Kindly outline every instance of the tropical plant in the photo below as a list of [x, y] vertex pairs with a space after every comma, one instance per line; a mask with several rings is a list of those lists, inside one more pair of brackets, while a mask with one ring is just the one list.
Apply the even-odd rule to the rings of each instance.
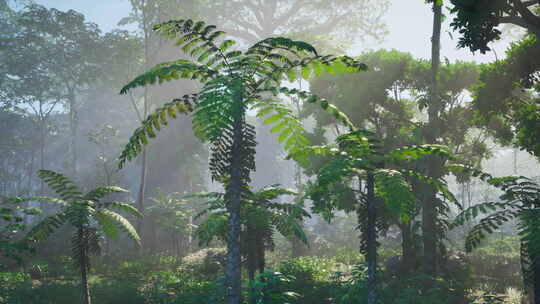
[[[0, 195], [0, 256], [10, 259], [14, 259], [18, 263], [22, 262], [22, 256], [24, 253], [32, 251], [33, 248], [30, 247], [27, 242], [20, 240], [20, 234], [28, 228], [24, 217], [34, 215], [40, 214], [41, 210], [36, 208], [28, 207], [24, 207], [21, 202], [6, 198], [2, 198]], [[0, 269], [4, 268], [6, 265], [2, 264], [3, 261], [0, 261]]]
[[80, 270], [82, 290], [82, 303], [90, 304], [91, 300], [88, 279], [88, 274], [90, 263], [90, 255], [100, 253], [100, 231], [110, 238], [116, 238], [121, 230], [125, 232], [129, 238], [139, 244], [140, 239], [136, 231], [127, 219], [112, 209], [126, 212], [135, 216], [141, 215], [131, 204], [116, 201], [106, 202], [100, 202], [106, 195], [116, 193], [124, 193], [128, 191], [114, 186], [99, 187], [84, 193], [69, 179], [62, 174], [47, 170], [39, 170], [38, 175], [51, 189], [55, 191], [59, 198], [40, 196], [21, 198], [11, 198], [15, 201], [41, 201], [55, 204], [61, 208], [54, 214], [46, 217], [29, 230], [25, 240], [32, 242], [45, 240], [54, 232], [63, 225], [68, 224], [73, 228], [73, 235], [71, 242], [73, 260]]
[[355, 130], [337, 137], [336, 143], [324, 146], [312, 146], [298, 153], [303, 153], [330, 156], [330, 160], [319, 172], [315, 181], [307, 191], [307, 196], [313, 200], [315, 212], [320, 213], [330, 221], [335, 210], [342, 210], [348, 212], [356, 211], [361, 234], [361, 250], [366, 255], [368, 284], [367, 303], [377, 303], [376, 286], [377, 242], [377, 234], [388, 228], [388, 223], [385, 219], [384, 214], [393, 214], [401, 218], [403, 222], [408, 222], [417, 203], [417, 199], [412, 190], [412, 182], [416, 180], [430, 184], [442, 195], [451, 201], [456, 202], [443, 179], [433, 179], [409, 168], [411, 161], [419, 160], [425, 157], [437, 155], [446, 158], [452, 158], [444, 146], [430, 145], [403, 147], [388, 151], [383, 151], [375, 134], [365, 130]]
[[534, 303], [540, 303], [540, 223], [538, 219], [540, 214], [540, 185], [529, 178], [513, 176], [494, 178], [487, 175], [481, 176], [490, 184], [502, 190], [502, 194], [497, 202], [486, 202], [477, 204], [465, 210], [457, 216], [453, 225], [461, 225], [481, 215], [486, 215], [469, 232], [465, 241], [465, 248], [469, 252], [476, 248], [487, 235], [496, 231], [506, 222], [517, 220], [517, 228], [521, 243], [521, 260], [524, 283], [527, 287], [532, 286], [534, 290]]
[[136, 130], [120, 157], [120, 167], [138, 155], [151, 137], [167, 123], [169, 118], [175, 118], [180, 113], [192, 113], [194, 131], [197, 136], [211, 144], [210, 172], [213, 179], [226, 184], [224, 200], [229, 214], [228, 259], [226, 271], [229, 304], [238, 304], [241, 300], [240, 245], [241, 220], [240, 215], [242, 199], [248, 189], [250, 174], [255, 168], [255, 129], [245, 120], [248, 110], [256, 111], [258, 117], [266, 117], [264, 123], [276, 125], [271, 131], [279, 133], [279, 141], [284, 143], [286, 151], [293, 152], [305, 147], [307, 140], [302, 134], [303, 130], [301, 123], [279, 99], [283, 96], [294, 96], [309, 103], [315, 103], [330, 111], [345, 124], [350, 124], [347, 118], [327, 101], [307, 92], [281, 86], [286, 77], [292, 81], [299, 76], [307, 78], [313, 74], [320, 75], [324, 69], [333, 72], [357, 72], [367, 67], [346, 56], [320, 56], [310, 44], [281, 37], [264, 39], [249, 47], [246, 51], [230, 50], [235, 41], [220, 39], [226, 33], [216, 30], [215, 26], [189, 20], [175, 20], [156, 25], [154, 29], [167, 39], [174, 39], [186, 54], [192, 56], [196, 61], [181, 59], [159, 64], [128, 84], [120, 91], [123, 95], [135, 87], [181, 79], [192, 79], [201, 82], [202, 88], [198, 94], [185, 95], [163, 105], [145, 119], [142, 126]]
[[[295, 191], [279, 187], [279, 185], [271, 185], [247, 194], [242, 202], [241, 211], [241, 221], [244, 227], [241, 232], [241, 254], [246, 257], [248, 276], [250, 280], [254, 280], [256, 270], [260, 275], [264, 272], [266, 263], [265, 250], [271, 250], [275, 249], [274, 235], [275, 231], [288, 238], [296, 238], [307, 244], [307, 238], [300, 224], [304, 217], [310, 216], [299, 203], [291, 204], [279, 203], [275, 201], [285, 195], [291, 196], [295, 195]], [[200, 224], [196, 231], [198, 238], [203, 245], [208, 245], [214, 238], [227, 242], [228, 220], [229, 215], [226, 209], [223, 193], [210, 192], [191, 195], [195, 197], [207, 199], [208, 207], [197, 216], [208, 215], [206, 219]]]
[[298, 298], [298, 294], [287, 290], [287, 285], [291, 282], [291, 278], [288, 277], [279, 272], [267, 270], [260, 273], [257, 280], [250, 282], [250, 288], [251, 292], [250, 299], [251, 303], [256, 304], [273, 304], [290, 303]]
[[[154, 204], [145, 209], [145, 216], [155, 225], [159, 227], [170, 237], [172, 253], [179, 257], [182, 249], [189, 251], [191, 247], [191, 240], [195, 226], [192, 221], [196, 211], [190, 203], [184, 199], [180, 193], [174, 193], [166, 194], [158, 189], [156, 195], [151, 200]], [[180, 242], [183, 238], [184, 242], [183, 249]]]

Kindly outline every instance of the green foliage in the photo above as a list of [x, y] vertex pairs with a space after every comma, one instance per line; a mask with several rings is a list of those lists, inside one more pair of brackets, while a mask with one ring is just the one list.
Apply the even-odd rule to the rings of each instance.
[[537, 112], [537, 97], [534, 92], [534, 87], [539, 81], [537, 72], [540, 68], [540, 61], [537, 55], [540, 50], [540, 44], [535, 36], [531, 35], [519, 42], [513, 43], [507, 52], [505, 59], [484, 66], [478, 83], [474, 89], [474, 106], [477, 111], [477, 123], [489, 127], [498, 140], [504, 144], [512, 143], [526, 150], [534, 155], [540, 155], [540, 149], [536, 140], [540, 135], [537, 134], [539, 119]]
[[453, 7], [451, 12], [456, 15], [451, 24], [454, 30], [458, 30], [461, 35], [458, 43], [459, 47], [468, 47], [472, 52], [477, 51], [484, 53], [490, 50], [488, 44], [501, 38], [501, 31], [497, 28], [500, 24], [507, 23], [517, 25], [524, 28], [537, 35], [540, 35], [540, 27], [538, 24], [540, 17], [531, 10], [535, 6], [535, 2], [527, 4], [520, 1], [496, 0], [489, 1], [483, 0], [452, 0]]
[[526, 285], [531, 284], [532, 277], [536, 266], [535, 262], [540, 253], [540, 226], [538, 223], [538, 210], [540, 202], [540, 186], [530, 178], [511, 176], [509, 177], [493, 178], [487, 181], [492, 185], [500, 189], [504, 192], [499, 198], [500, 202], [488, 202], [473, 206], [460, 214], [456, 219], [455, 225], [463, 225], [466, 221], [481, 215], [485, 215], [469, 232], [466, 238], [465, 245], [467, 251], [470, 251], [477, 247], [486, 236], [496, 231], [506, 222], [513, 220], [517, 220], [517, 231], [521, 244], [521, 261], [524, 280]]
[[151, 219], [155, 223], [170, 233], [189, 235], [194, 228], [190, 222], [190, 218], [194, 215], [195, 211], [191, 205], [186, 200], [182, 199], [180, 193], [176, 193], [166, 194], [158, 189], [156, 197], [151, 199], [155, 204], [150, 206], [146, 209], [147, 217]]
[[[243, 225], [241, 233], [241, 253], [248, 258], [248, 268], [265, 265], [264, 249], [274, 250], [275, 245], [274, 232], [278, 232], [286, 238], [297, 238], [307, 244], [307, 237], [301, 225], [303, 218], [310, 215], [298, 204], [277, 203], [276, 200], [283, 196], [291, 196], [297, 194], [293, 191], [283, 188], [278, 185], [271, 185], [245, 195], [241, 207], [241, 221]], [[208, 245], [212, 240], [216, 239], [227, 242], [228, 236], [229, 215], [225, 208], [224, 193], [199, 193], [188, 196], [206, 199], [208, 208], [199, 213], [197, 217], [207, 216], [197, 228], [196, 233], [201, 245]]]
[[[73, 229], [73, 235], [71, 241], [72, 254], [73, 260], [83, 275], [89, 267], [89, 254], [97, 255], [100, 251], [99, 236], [99, 229], [112, 239], [117, 236], [119, 230], [123, 230], [133, 241], [140, 245], [139, 236], [129, 221], [123, 216], [110, 209], [126, 211], [136, 216], [140, 216], [139, 212], [130, 204], [119, 202], [100, 202], [104, 196], [113, 193], [124, 193], [128, 191], [118, 187], [100, 187], [83, 194], [77, 186], [68, 178], [62, 174], [47, 170], [40, 170], [37, 175], [52, 189], [56, 192], [60, 199], [45, 197], [13, 198], [18, 201], [37, 200], [54, 203], [60, 206], [60, 210], [55, 214], [45, 217], [26, 234], [26, 242], [43, 241], [62, 226], [68, 223]], [[94, 220], [98, 225], [93, 224]]]
[[334, 292], [333, 287], [335, 287], [333, 280], [333, 276], [337, 266], [336, 262], [328, 258], [306, 257], [300, 257], [283, 262], [277, 269], [281, 274], [290, 279], [284, 291], [291, 291], [298, 294], [297, 300], [291, 303], [328, 303]]
[[[34, 208], [24, 207], [21, 200], [13, 199], [0, 200], [0, 253], [3, 257], [14, 260], [18, 263], [22, 263], [22, 256], [26, 253], [34, 251], [29, 244], [20, 239], [20, 234], [26, 230], [27, 226], [25, 225], [23, 216], [28, 216], [40, 214], [41, 210]], [[0, 269], [7, 265], [2, 264], [3, 260], [0, 264]]]
[[266, 270], [260, 274], [256, 280], [249, 283], [250, 295], [250, 302], [257, 304], [270, 304], [293, 303], [295, 299], [300, 296], [296, 293], [291, 291], [287, 291], [288, 285], [291, 281], [291, 279], [281, 273], [268, 270]]
[[[235, 44], [230, 40], [219, 41], [224, 32], [216, 30], [215, 26], [189, 20], [176, 20], [157, 25], [154, 29], [167, 39], [176, 39], [176, 43], [187, 54], [196, 59], [199, 63], [182, 60], [160, 64], [131, 82], [122, 89], [121, 93], [125, 94], [129, 90], [139, 86], [181, 78], [200, 80], [204, 84], [201, 92], [185, 103], [193, 110], [193, 127], [196, 135], [212, 143], [213, 149], [211, 165], [212, 177], [217, 180], [222, 180], [229, 165], [226, 155], [231, 148], [231, 138], [235, 117], [242, 117], [249, 106], [256, 109], [260, 117], [270, 115], [265, 121], [276, 125], [275, 131], [281, 129], [280, 140], [285, 143], [285, 149], [292, 152], [306, 145], [306, 141], [302, 134], [303, 129], [291, 114], [277, 100], [279, 94], [296, 95], [313, 103], [317, 103], [337, 114], [344, 116], [326, 102], [309, 93], [280, 87], [285, 75], [301, 74], [307, 77], [323, 68], [333, 72], [353, 72], [365, 69], [365, 66], [348, 57], [319, 56], [313, 47], [307, 43], [280, 37], [266, 39], [254, 44], [246, 52], [228, 50]], [[168, 104], [149, 116], [131, 138], [120, 158], [120, 166], [137, 155], [141, 150], [141, 146], [147, 143], [146, 137], [153, 137], [167, 121], [167, 116], [174, 118], [176, 113], [172, 110], [177, 104]], [[252, 127], [243, 122], [241, 127], [244, 138], [245, 160], [243, 167], [249, 170], [254, 168], [253, 160], [254, 132]]]
[[329, 220], [333, 217], [334, 210], [342, 210], [347, 212], [356, 211], [361, 219], [366, 216], [366, 190], [354, 188], [355, 180], [364, 181], [368, 170], [372, 170], [375, 178], [375, 192], [376, 198], [381, 204], [377, 207], [381, 216], [377, 219], [377, 226], [380, 232], [388, 228], [387, 222], [389, 218], [393, 219], [398, 218], [406, 223], [413, 216], [417, 200], [411, 186], [412, 180], [418, 180], [432, 184], [443, 197], [447, 198], [451, 202], [458, 203], [443, 180], [432, 179], [410, 169], [410, 163], [431, 155], [449, 159], [453, 158], [444, 146], [436, 145], [429, 145], [402, 147], [388, 151], [382, 151], [377, 137], [373, 133], [363, 130], [357, 130], [337, 136], [336, 144], [309, 147], [298, 153], [314, 154], [330, 156], [328, 163], [319, 170], [316, 181], [308, 188], [306, 195], [314, 201], [313, 209]]

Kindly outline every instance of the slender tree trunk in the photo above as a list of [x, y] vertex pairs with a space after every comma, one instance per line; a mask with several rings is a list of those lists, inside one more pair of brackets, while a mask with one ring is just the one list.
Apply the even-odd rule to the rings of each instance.
[[71, 88], [69, 91], [69, 111], [70, 109], [69, 115], [70, 121], [69, 119], [70, 133], [70, 162], [69, 166], [71, 167], [70, 170], [72, 172], [72, 176], [74, 179], [77, 175], [77, 171], [78, 154], [76, 142], [78, 125], [77, 118], [76, 100], [75, 94]]
[[256, 247], [257, 253], [257, 267], [260, 275], [263, 271], [264, 272], [266, 265], [265, 249], [264, 240], [262, 239], [258, 239], [257, 241], [258, 243]]
[[84, 232], [84, 228], [80, 227], [78, 232], [79, 236], [79, 241], [81, 244], [80, 249], [79, 247], [81, 260], [80, 261], [81, 280], [82, 294], [82, 299], [84, 304], [91, 304], [90, 292], [87, 274], [88, 268], [88, 262], [87, 249], [88, 245], [87, 243], [87, 239]]
[[[144, 202], [146, 186], [147, 168], [147, 148], [143, 146], [142, 156], [141, 175], [140, 179], [138, 195], [137, 200], [137, 208], [140, 213], [144, 215]], [[144, 226], [143, 217], [139, 217], [137, 220], [136, 229], [140, 236], [141, 236], [141, 240], [142, 246], [140, 246], [142, 252], [143, 246], [146, 246], [147, 241], [145, 237], [143, 232]]]
[[366, 231], [367, 237], [367, 255], [368, 275], [367, 290], [368, 288], [367, 303], [370, 304], [377, 304], [377, 284], [376, 280], [377, 256], [377, 242], [376, 221], [377, 217], [376, 206], [374, 191], [374, 176], [371, 170], [367, 172], [367, 181], [366, 185], [367, 189], [367, 227]]
[[[434, 1], [433, 8], [434, 15], [433, 24], [432, 49], [431, 85], [430, 102], [428, 109], [428, 116], [429, 120], [426, 135], [426, 139], [428, 143], [433, 144], [439, 136], [439, 113], [441, 105], [438, 89], [438, 83], [437, 76], [439, 71], [440, 59], [440, 42], [442, 19], [442, 6], [438, 5]], [[436, 192], [431, 185], [426, 184], [423, 188], [425, 189], [422, 204], [422, 227], [424, 251], [423, 262], [423, 271], [430, 277], [434, 277], [436, 273], [437, 255], [437, 237], [436, 233], [437, 217], [437, 209]], [[428, 176], [435, 178], [438, 174], [440, 164], [440, 160], [436, 157], [432, 156], [427, 159], [427, 164], [426, 171]], [[432, 287], [432, 280], [428, 279], [425, 286], [426, 290]]]
[[[40, 170], [44, 170], [45, 168], [45, 140], [46, 132], [45, 127], [46, 129], [44, 118], [40, 116]], [[45, 193], [45, 186], [44, 182], [41, 178], [40, 181], [40, 195], [44, 195]]]
[[400, 270], [401, 274], [406, 276], [411, 274], [415, 270], [416, 258], [416, 253], [414, 243], [413, 234], [411, 230], [411, 226], [410, 223], [401, 223], [400, 227], [402, 235], [402, 257]]
[[533, 290], [534, 296], [534, 304], [540, 304], [540, 259], [536, 257], [533, 259], [534, 283], [534, 292]]
[[[148, 147], [143, 144], [142, 151], [142, 156], [141, 173], [137, 205], [138, 211], [142, 214], [144, 214], [144, 205], [146, 185], [146, 179], [148, 171], [147, 167], [148, 157], [147, 153]], [[148, 19], [146, 15], [146, 1], [144, 0], [141, 3], [142, 22], [144, 34], [144, 55], [146, 68], [150, 68], [150, 56], [149, 52], [150, 36], [148, 23]], [[136, 228], [141, 238], [140, 254], [142, 253], [147, 242], [143, 229], [144, 229], [144, 216], [138, 218]], [[145, 85], [144, 92], [143, 117], [139, 117], [139, 119], [145, 119], [148, 114], [148, 104], [149, 94], [148, 89]]]
[[228, 246], [226, 272], [227, 290], [227, 304], [241, 304], [242, 299], [241, 274], [241, 261], [240, 244], [241, 222], [240, 214], [241, 200], [244, 183], [242, 172], [242, 157], [243, 135], [243, 129], [244, 119], [243, 115], [238, 115], [235, 119], [233, 126], [233, 133], [231, 155], [230, 181], [226, 195], [228, 196], [227, 203], [227, 208], [230, 216], [229, 217], [228, 225], [229, 229], [228, 234]]

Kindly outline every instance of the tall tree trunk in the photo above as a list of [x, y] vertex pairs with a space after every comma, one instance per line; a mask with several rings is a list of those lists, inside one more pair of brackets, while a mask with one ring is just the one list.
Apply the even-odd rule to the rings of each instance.
[[70, 161], [69, 166], [70, 166], [69, 170], [71, 173], [74, 179], [77, 175], [77, 170], [78, 154], [76, 142], [78, 124], [77, 119], [76, 98], [73, 89], [69, 89], [69, 116], [70, 138]]
[[367, 287], [368, 291], [367, 300], [368, 304], [377, 304], [377, 284], [376, 279], [377, 257], [377, 242], [376, 221], [377, 217], [376, 206], [374, 191], [374, 176], [371, 170], [367, 172], [367, 181], [366, 185], [367, 189], [367, 227], [366, 231], [367, 237], [367, 256], [368, 278]]
[[536, 257], [533, 260], [534, 281], [534, 289], [533, 294], [534, 300], [534, 304], [540, 304], [540, 259]]
[[409, 275], [415, 270], [416, 258], [416, 252], [414, 244], [414, 239], [412, 229], [410, 223], [402, 223], [398, 226], [400, 226], [402, 237], [402, 257], [401, 261], [400, 270], [401, 274], [405, 276]]
[[[145, 144], [142, 148], [142, 156], [141, 172], [137, 205], [138, 211], [142, 214], [144, 214], [144, 205], [146, 185], [146, 179], [148, 171], [147, 167], [148, 157], [147, 152], [148, 148]], [[149, 52], [150, 36], [148, 20], [146, 13], [146, 1], [144, 0], [141, 3], [142, 23], [144, 35], [144, 49], [145, 65], [147, 69], [150, 67], [150, 56]], [[147, 239], [143, 230], [145, 221], [144, 216], [138, 218], [136, 228], [141, 238], [140, 254], [142, 253], [147, 242]], [[138, 118], [142, 121], [148, 116], [148, 102], [149, 94], [148, 89], [145, 85], [144, 92], [143, 116]], [[134, 109], [138, 111], [137, 108]], [[137, 112], [140, 115], [140, 112]]]
[[233, 126], [233, 141], [231, 151], [230, 183], [228, 187], [226, 195], [228, 196], [227, 207], [229, 214], [228, 229], [228, 246], [226, 270], [227, 292], [227, 304], [241, 304], [241, 295], [242, 291], [241, 284], [241, 256], [240, 249], [241, 217], [240, 213], [242, 192], [244, 184], [242, 173], [242, 156], [243, 134], [243, 115], [238, 115], [235, 119]]
[[[137, 202], [137, 208], [140, 213], [144, 215], [144, 203], [146, 186], [147, 168], [147, 148], [143, 146], [142, 156], [141, 172]], [[136, 229], [141, 237], [141, 241], [142, 245], [140, 247], [142, 253], [142, 248], [147, 245], [147, 241], [143, 230], [144, 226], [143, 217], [138, 217], [136, 225]], [[146, 100], [145, 103], [146, 105]]]
[[[438, 76], [440, 61], [440, 41], [442, 21], [442, 7], [434, 1], [433, 8], [434, 15], [433, 24], [432, 47], [431, 86], [430, 97], [430, 101], [428, 109], [428, 126], [425, 134], [427, 142], [431, 144], [435, 143], [440, 134], [439, 125], [439, 115], [441, 104], [438, 88]], [[436, 230], [437, 220], [437, 209], [436, 192], [431, 185], [426, 184], [422, 203], [422, 227], [424, 254], [423, 259], [423, 272], [430, 277], [434, 277], [436, 273], [437, 255], [437, 234]], [[433, 178], [438, 177], [438, 168], [440, 165], [440, 161], [437, 157], [431, 156], [427, 158], [426, 174]], [[426, 289], [431, 288], [432, 284], [432, 280], [428, 279], [426, 283]]]
[[88, 263], [89, 265], [87, 253], [88, 242], [84, 232], [84, 228], [80, 227], [78, 232], [79, 236], [79, 241], [81, 245], [79, 249], [80, 251], [79, 253], [81, 258], [79, 262], [80, 263], [81, 279], [82, 295], [82, 299], [84, 304], [91, 304], [90, 292], [87, 274], [88, 268]]
[[[46, 133], [45, 127], [46, 128], [45, 122], [45, 118], [41, 117], [40, 118], [40, 166], [40, 170], [44, 170], [45, 168], [45, 145], [46, 139], [45, 140]], [[40, 181], [40, 195], [45, 195], [45, 186], [44, 182], [41, 178]], [[40, 206], [42, 205], [41, 203]]]

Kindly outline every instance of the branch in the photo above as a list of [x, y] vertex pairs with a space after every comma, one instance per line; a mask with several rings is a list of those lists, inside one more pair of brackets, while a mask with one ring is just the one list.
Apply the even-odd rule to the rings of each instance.
[[528, 26], [527, 22], [524, 19], [517, 16], [507, 16], [503, 17], [500, 17], [499, 19], [499, 23], [504, 23], [513, 24], [522, 27], [527, 28]]
[[525, 4], [525, 3], [521, 2], [521, 0], [511, 0], [515, 7], [522, 16], [528, 25], [526, 28], [529, 29], [534, 30], [530, 28], [531, 26], [535, 28], [536, 28], [536, 32], [538, 32], [540, 28], [540, 17], [537, 16], [530, 11]]

